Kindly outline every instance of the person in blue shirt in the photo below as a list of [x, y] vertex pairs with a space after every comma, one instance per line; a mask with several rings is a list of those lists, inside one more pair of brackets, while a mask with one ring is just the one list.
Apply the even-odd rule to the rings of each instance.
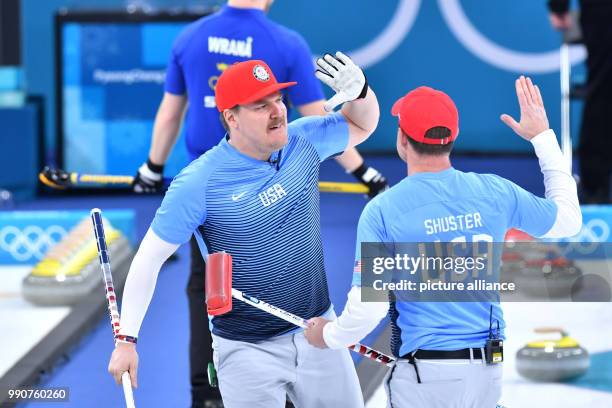
[[[132, 185], [136, 192], [153, 193], [162, 189], [163, 168], [177, 140], [181, 126], [184, 122], [186, 144], [190, 162], [214, 147], [223, 138], [225, 131], [220, 122], [214, 92], [219, 75], [233, 63], [250, 59], [260, 59], [267, 62], [280, 81], [297, 81], [297, 85], [284, 90], [290, 110], [295, 109], [303, 116], [326, 114], [324, 95], [319, 82], [315, 77], [312, 54], [307, 43], [301, 35], [269, 19], [265, 13], [271, 5], [271, 0], [230, 0], [219, 11], [188, 25], [175, 40], [167, 70], [164, 95], [156, 116], [151, 146], [147, 162], [140, 167]], [[202, 400], [219, 392], [208, 386], [207, 365], [212, 359], [211, 339], [206, 318], [202, 316], [201, 309], [204, 299], [204, 262], [197, 248], [196, 242], [194, 238], [190, 241], [191, 257], [191, 272], [187, 288], [190, 316], [190, 375], [194, 400]], [[367, 185], [371, 198], [387, 187], [386, 179], [376, 170], [366, 164], [355, 148], [350, 148], [334, 158], [347, 172], [351, 172], [360, 182]]]
[[393, 105], [392, 114], [398, 117], [397, 150], [400, 157], [407, 164], [408, 176], [388, 191], [370, 201], [363, 211], [358, 225], [354, 280], [345, 309], [339, 318], [333, 322], [321, 317], [312, 319], [305, 335], [310, 343], [319, 347], [337, 349], [356, 343], [372, 330], [389, 311], [392, 328], [391, 347], [399, 361], [389, 372], [385, 381], [389, 407], [495, 407], [501, 393], [501, 364], [486, 364], [485, 345], [489, 337], [490, 319], [500, 324], [499, 338], [504, 339], [504, 321], [499, 302], [366, 302], [361, 300], [361, 244], [365, 242], [405, 243], [432, 242], [503, 242], [506, 231], [511, 228], [517, 228], [537, 237], [566, 237], [574, 235], [580, 230], [582, 217], [577, 197], [575, 182], [563, 157], [555, 136], [549, 126], [540, 91], [529, 78], [521, 77], [515, 82], [521, 115], [519, 123], [506, 114], [500, 118], [520, 136], [531, 142], [538, 157], [546, 189], [546, 198], [537, 197], [504, 178], [490, 174], [464, 173], [453, 168], [449, 156], [459, 130], [457, 110], [452, 100], [444, 93], [427, 87], [420, 87], [408, 93]]
[[[186, 27], [174, 42], [166, 73], [165, 92], [156, 117], [148, 160], [140, 167], [133, 183], [135, 192], [158, 192], [162, 187], [163, 167], [177, 139], [184, 115], [186, 143], [190, 161], [195, 159], [218, 143], [225, 133], [218, 119], [214, 94], [214, 89], [219, 76], [230, 64], [251, 59], [260, 59], [267, 62], [280, 81], [297, 81], [298, 85], [287, 90], [286, 96], [290, 108], [295, 108], [303, 116], [326, 114], [322, 89], [315, 77], [311, 51], [303, 37], [296, 32], [270, 20], [265, 13], [272, 6], [273, 0], [231, 0], [217, 12], [200, 19]], [[385, 179], [376, 169], [367, 165], [355, 148], [350, 148], [335, 158], [341, 166], [369, 188], [369, 194], [371, 198], [388, 187]]]
[[[316, 76], [337, 93], [325, 103], [328, 110], [342, 104], [341, 112], [305, 117], [287, 124], [287, 111], [280, 91], [297, 83], [279, 83], [266, 63], [258, 59], [230, 65], [219, 78], [215, 92], [217, 108], [228, 134], [216, 145], [186, 167], [172, 182], [133, 260], [126, 282], [122, 302], [122, 325], [118, 344], [112, 355], [108, 369], [117, 381], [128, 370], [135, 384], [138, 361], [135, 345], [141, 323], [153, 293], [158, 272], [165, 260], [195, 233], [203, 256], [224, 250], [233, 256], [233, 287], [304, 318], [334, 315], [328, 292], [321, 240], [318, 184], [319, 166], [322, 161], [365, 140], [376, 128], [379, 116], [378, 102], [362, 71], [343, 53], [318, 58]], [[363, 401], [354, 365], [347, 350], [320, 350], [306, 343], [302, 329], [250, 306], [236, 302], [231, 312], [212, 318], [213, 348], [224, 407], [284, 407], [287, 395], [298, 407], [360, 407]]]

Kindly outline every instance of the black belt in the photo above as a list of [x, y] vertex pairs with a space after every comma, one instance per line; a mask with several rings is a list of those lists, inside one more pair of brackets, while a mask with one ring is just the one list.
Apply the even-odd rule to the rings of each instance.
[[[401, 357], [401, 358], [410, 360], [411, 358], [422, 359], [482, 359], [483, 355], [480, 348], [465, 348], [467, 349], [454, 350], [450, 351], [436, 350], [417, 350], [415, 354], [409, 353]], [[470, 355], [470, 350], [472, 351], [472, 355]]]
[[[449, 351], [435, 350], [418, 350], [414, 353], [408, 353], [401, 357], [402, 359], [406, 359], [413, 367], [416, 373], [417, 381], [420, 385], [421, 381], [420, 374], [416, 363], [416, 359], [472, 359], [482, 359], [483, 355], [482, 350], [478, 348], [465, 349]], [[472, 355], [470, 355], [470, 351], [472, 351]]]

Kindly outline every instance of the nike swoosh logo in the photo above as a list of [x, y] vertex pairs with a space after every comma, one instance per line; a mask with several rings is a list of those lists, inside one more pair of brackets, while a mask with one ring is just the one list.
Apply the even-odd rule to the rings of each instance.
[[237, 201], [243, 196], [247, 193], [245, 192], [247, 191], [243, 192], [237, 195], [233, 194], [232, 195], [232, 199], [233, 201]]

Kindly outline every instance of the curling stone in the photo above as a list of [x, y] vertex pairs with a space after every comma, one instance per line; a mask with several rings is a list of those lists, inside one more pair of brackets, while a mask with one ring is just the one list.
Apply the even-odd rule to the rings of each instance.
[[[97, 246], [89, 216], [70, 231], [58, 244], [51, 248], [45, 256], [22, 281], [22, 293], [25, 299], [34, 304], [42, 306], [50, 306], [73, 305], [89, 294], [95, 288], [101, 286], [103, 281], [98, 260]], [[128, 240], [105, 220], [107, 242], [114, 266], [119, 267], [131, 258], [132, 250]]]
[[531, 242], [536, 240], [534, 237], [528, 234], [523, 231], [513, 228], [507, 231], [505, 236], [504, 241], [508, 243], [519, 242]]
[[531, 380], [545, 382], [552, 382], [569, 380], [581, 376], [588, 370], [590, 363], [590, 359], [587, 350], [580, 346], [576, 340], [570, 337], [567, 332], [559, 328], [539, 328], [534, 331], [539, 334], [550, 333], [560, 333], [561, 338], [557, 340], [547, 340], [530, 342], [516, 353], [516, 368], [520, 375]]

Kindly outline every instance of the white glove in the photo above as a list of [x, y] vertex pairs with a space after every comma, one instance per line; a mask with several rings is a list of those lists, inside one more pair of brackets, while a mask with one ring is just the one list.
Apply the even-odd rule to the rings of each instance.
[[363, 72], [348, 56], [339, 51], [337, 51], [335, 57], [330, 54], [325, 54], [322, 58], [318, 58], [316, 62], [318, 68], [315, 73], [316, 77], [334, 90], [337, 93], [325, 103], [324, 108], [327, 112], [333, 111], [335, 107], [349, 101], [365, 97], [368, 87], [367, 81]]

